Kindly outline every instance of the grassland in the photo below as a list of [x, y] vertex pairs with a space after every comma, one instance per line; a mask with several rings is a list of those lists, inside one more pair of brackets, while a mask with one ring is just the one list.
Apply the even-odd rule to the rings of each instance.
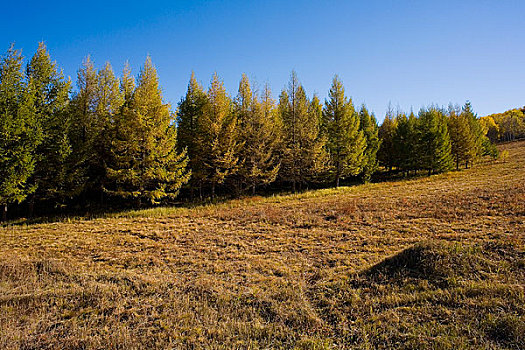
[[95, 219], [71, 219], [42, 224], [0, 227], [0, 349], [212, 348], [289, 348], [312, 349], [348, 348], [525, 349], [525, 142], [502, 145], [510, 154], [506, 161], [484, 162], [471, 169], [430, 177], [264, 198], [256, 197], [194, 208], [162, 208], [121, 213]]

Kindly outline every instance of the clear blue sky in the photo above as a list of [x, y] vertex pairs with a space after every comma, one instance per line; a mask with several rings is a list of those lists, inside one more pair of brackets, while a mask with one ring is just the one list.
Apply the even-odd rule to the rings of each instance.
[[309, 95], [316, 92], [324, 101], [334, 74], [338, 74], [356, 104], [365, 103], [382, 120], [389, 102], [406, 110], [430, 104], [446, 105], [450, 102], [462, 104], [469, 99], [480, 116], [525, 105], [525, 0], [405, 1], [401, 0], [341, 1], [117, 1], [86, 1], [13, 1], [3, 4], [0, 26], [0, 36], [4, 53], [13, 41], [26, 57], [33, 54], [39, 41], [45, 41], [53, 58], [74, 81], [82, 59], [89, 53], [99, 68], [108, 60], [119, 74], [126, 59], [137, 73], [147, 54], [151, 56], [158, 71], [165, 98], [174, 108], [185, 92], [191, 70], [195, 71], [199, 80], [207, 87], [213, 72], [217, 71], [224, 81], [229, 92], [234, 96], [242, 72], [262, 84], [269, 82], [276, 97], [286, 84], [292, 69], [296, 70]]

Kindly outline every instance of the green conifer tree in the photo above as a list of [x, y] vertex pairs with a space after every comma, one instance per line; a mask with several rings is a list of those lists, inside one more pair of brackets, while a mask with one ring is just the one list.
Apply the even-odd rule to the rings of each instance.
[[28, 186], [26, 182], [33, 173], [35, 164], [34, 153], [42, 138], [42, 134], [36, 119], [35, 102], [35, 85], [30, 79], [28, 83], [23, 80], [22, 63], [22, 57], [19, 50], [15, 50], [12, 45], [0, 62], [0, 204], [3, 208], [2, 219], [6, 221], [8, 206], [12, 203], [19, 203], [35, 190], [35, 186]]
[[363, 164], [363, 156], [366, 146], [366, 140], [362, 130], [360, 130], [360, 119], [359, 115], [355, 110], [351, 100], [345, 96], [344, 87], [341, 81], [335, 75], [329, 94], [329, 100], [326, 102], [323, 114], [323, 121], [328, 138], [327, 144], [330, 155], [333, 168], [333, 177], [335, 181], [335, 187], [339, 186], [340, 180], [350, 176], [355, 176], [361, 172]]
[[380, 147], [377, 156], [380, 164], [388, 170], [392, 170], [395, 165], [394, 144], [393, 139], [397, 127], [395, 115], [394, 117], [390, 111], [386, 115], [378, 131], [378, 135], [380, 140]]
[[417, 119], [412, 111], [408, 118], [404, 113], [398, 114], [396, 118], [396, 129], [393, 138], [394, 158], [396, 167], [401, 170], [407, 175], [409, 174], [410, 170], [418, 170], [419, 167], [417, 154], [419, 146], [419, 138], [417, 126]]
[[380, 146], [380, 142], [378, 134], [378, 128], [377, 121], [374, 115], [369, 113], [365, 106], [363, 105], [360, 110], [359, 114], [360, 118], [360, 129], [364, 134], [366, 141], [366, 147], [363, 153], [363, 161], [361, 177], [366, 182], [370, 181], [371, 177], [377, 171], [378, 167], [377, 153]]
[[42, 133], [42, 141], [35, 153], [35, 170], [28, 182], [36, 189], [29, 201], [29, 216], [33, 215], [34, 200], [50, 200], [60, 201], [68, 192], [67, 183], [67, 166], [66, 161], [71, 152], [71, 147], [68, 135], [69, 117], [67, 110], [69, 102], [70, 81], [65, 79], [62, 73], [52, 61], [44, 43], [40, 42], [37, 51], [30, 61], [26, 70], [27, 78], [33, 82], [35, 97], [34, 102], [37, 122]]
[[[178, 152], [176, 145], [176, 128], [173, 115], [168, 104], [163, 103], [161, 91], [159, 85], [157, 73], [149, 57], [148, 57], [140, 73], [137, 86], [129, 103], [125, 102], [121, 112], [115, 117], [114, 126], [114, 138], [111, 149], [112, 156], [107, 167], [107, 171], [109, 183], [106, 189], [110, 194], [125, 198], [137, 198], [140, 204], [145, 201], [155, 205], [165, 198], [175, 198], [181, 186], [189, 180], [190, 172], [186, 169], [188, 160], [185, 152]], [[124, 86], [129, 86], [129, 78], [126, 77]]]
[[282, 157], [280, 175], [282, 180], [288, 182], [292, 183], [293, 192], [297, 190], [297, 185], [302, 186], [315, 178], [326, 165], [327, 159], [327, 154], [324, 147], [326, 142], [322, 136], [320, 125], [319, 121], [321, 117], [320, 112], [320, 102], [316, 97], [310, 102], [307, 97], [304, 89], [298, 80], [297, 75], [293, 70], [288, 87], [288, 89], [281, 92], [278, 110], [283, 135], [282, 142]]
[[201, 128], [203, 117], [204, 109], [207, 103], [207, 96], [202, 87], [197, 81], [194, 72], [192, 72], [185, 97], [181, 101], [177, 112], [178, 138], [177, 144], [180, 152], [186, 150], [189, 158], [189, 168], [191, 169], [192, 175], [189, 183], [192, 195], [195, 188], [199, 188], [200, 195], [202, 198], [202, 185], [206, 176], [203, 160], [203, 134]]
[[427, 109], [423, 109], [419, 112], [419, 116], [417, 125], [419, 134], [419, 141], [418, 153], [420, 161], [420, 168], [427, 170], [429, 175], [433, 172], [443, 172], [450, 169], [452, 162], [450, 137], [447, 126], [446, 117], [442, 111], [435, 107], [431, 107]]
[[465, 160], [465, 167], [468, 168], [469, 164], [473, 164], [474, 161], [483, 155], [484, 134], [482, 126], [477, 117], [474, 113], [472, 109], [471, 103], [467, 101], [462, 109], [461, 113], [461, 117], [467, 121], [468, 125], [471, 142], [470, 144], [469, 151]]
[[98, 119], [97, 111], [98, 89], [98, 75], [93, 63], [89, 56], [83, 62], [81, 67], [77, 73], [77, 84], [78, 90], [71, 99], [69, 112], [71, 122], [69, 130], [69, 138], [71, 142], [72, 150], [70, 157], [68, 159], [69, 185], [72, 195], [76, 195], [87, 192], [90, 181], [90, 166], [92, 158], [96, 156], [93, 150], [100, 133], [103, 131], [105, 126], [104, 122]]
[[202, 151], [204, 170], [206, 175], [205, 178], [211, 187], [211, 196], [215, 197], [216, 189], [217, 185], [223, 184], [227, 178], [237, 173], [239, 166], [239, 151], [242, 146], [239, 142], [238, 133], [237, 119], [235, 115], [232, 111], [231, 101], [225, 90], [223, 83], [215, 72], [212, 78], [211, 84], [207, 94], [207, 98], [208, 102], [205, 106], [201, 125], [202, 141]]
[[470, 123], [467, 117], [466, 119], [464, 114], [458, 112], [456, 108], [449, 106], [448, 119], [448, 127], [451, 143], [451, 154], [456, 165], [456, 169], [459, 169], [459, 165], [470, 160], [474, 146], [474, 139], [470, 129]]
[[252, 194], [255, 194], [257, 186], [271, 183], [276, 179], [280, 165], [276, 152], [278, 140], [278, 134], [276, 133], [274, 121], [274, 105], [269, 88], [266, 86], [262, 94], [261, 101], [251, 89], [248, 77], [243, 73], [239, 86], [238, 94], [234, 102], [234, 109], [239, 125], [240, 135], [240, 141], [243, 145], [240, 151], [240, 160], [241, 166], [239, 170], [239, 174], [243, 185], [252, 189]]

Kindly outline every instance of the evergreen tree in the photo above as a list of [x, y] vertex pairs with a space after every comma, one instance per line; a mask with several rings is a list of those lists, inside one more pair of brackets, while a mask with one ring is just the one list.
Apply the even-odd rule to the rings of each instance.
[[443, 112], [435, 107], [427, 109], [422, 109], [419, 114], [418, 124], [417, 122], [420, 144], [419, 142], [418, 153], [420, 161], [420, 167], [428, 171], [429, 175], [433, 172], [442, 172], [450, 169], [452, 161], [450, 139], [445, 116]]
[[120, 89], [122, 101], [122, 105], [121, 108], [126, 107], [130, 107], [131, 103], [135, 89], [135, 80], [131, 72], [131, 69], [127, 61], [124, 67], [122, 76], [120, 80]]
[[377, 156], [380, 164], [391, 171], [393, 166], [395, 166], [394, 142], [393, 140], [397, 127], [396, 118], [389, 111], [386, 115], [378, 131], [378, 135], [380, 140], [380, 147]]
[[474, 149], [474, 138], [471, 132], [469, 120], [465, 118], [465, 114], [459, 112], [455, 109], [449, 106], [448, 127], [451, 143], [451, 154], [456, 165], [456, 169], [459, 169], [459, 165], [464, 162], [468, 162], [472, 156], [472, 153]]
[[418, 160], [419, 142], [419, 138], [417, 126], [417, 119], [412, 111], [408, 118], [405, 114], [399, 114], [396, 118], [396, 129], [393, 137], [394, 163], [397, 168], [408, 174], [410, 170], [417, 170], [419, 167]]
[[257, 186], [271, 183], [276, 179], [280, 165], [276, 152], [278, 140], [278, 134], [276, 133], [274, 121], [274, 102], [271, 97], [271, 93], [267, 85], [264, 90], [260, 102], [257, 96], [251, 89], [247, 76], [243, 74], [239, 87], [238, 94], [234, 102], [234, 113], [236, 114], [239, 125], [240, 135], [240, 141], [243, 145], [240, 152], [241, 166], [239, 173], [241, 180], [245, 186], [251, 187], [253, 195]]
[[298, 183], [301, 186], [314, 178], [326, 164], [327, 158], [326, 152], [324, 148], [325, 142], [320, 131], [320, 102], [315, 96], [312, 102], [308, 101], [306, 94], [302, 86], [298, 81], [296, 73], [293, 70], [287, 90], [281, 92], [278, 110], [283, 133], [282, 148], [282, 158], [280, 175], [283, 180], [292, 183], [294, 192]]
[[89, 179], [88, 186], [94, 193], [98, 192], [101, 202], [103, 199], [105, 184], [107, 180], [106, 167], [107, 160], [110, 156], [109, 151], [111, 147], [111, 141], [114, 137], [113, 133], [114, 129], [113, 126], [118, 113], [120, 113], [124, 100], [124, 93], [120, 88], [120, 81], [115, 75], [109, 62], [106, 62], [105, 67], [98, 71], [97, 78], [96, 99], [95, 112], [98, 128], [93, 135], [93, 142], [89, 151], [90, 155], [87, 162]]
[[30, 201], [30, 211], [28, 215], [32, 216], [35, 199], [39, 200], [48, 199], [60, 200], [67, 192], [67, 173], [66, 160], [72, 150], [68, 136], [69, 116], [67, 112], [69, 101], [70, 83], [56, 67], [56, 63], [52, 61], [44, 43], [40, 42], [37, 51], [27, 66], [27, 78], [33, 83], [34, 91], [34, 101], [36, 121], [42, 133], [42, 141], [35, 153], [35, 170], [29, 182], [36, 190]]
[[34, 153], [41, 140], [41, 131], [36, 119], [35, 104], [35, 85], [30, 79], [27, 85], [23, 78], [22, 65], [22, 56], [12, 45], [0, 62], [0, 204], [3, 208], [2, 220], [6, 221], [8, 205], [12, 203], [19, 203], [25, 199], [27, 195], [35, 190], [34, 186], [29, 186], [25, 183], [33, 173], [35, 164]]
[[327, 143], [333, 167], [333, 176], [335, 180], [335, 187], [339, 186], [340, 180], [350, 176], [355, 176], [361, 172], [363, 165], [363, 156], [366, 146], [366, 141], [363, 132], [360, 128], [360, 118], [353, 106], [352, 101], [345, 96], [344, 87], [341, 81], [335, 75], [329, 94], [329, 99], [326, 103], [323, 113], [323, 121], [328, 139]]
[[193, 189], [198, 186], [200, 190], [206, 175], [203, 162], [203, 144], [204, 140], [201, 125], [203, 118], [204, 109], [207, 103], [207, 96], [202, 87], [197, 81], [194, 72], [192, 72], [185, 97], [180, 101], [177, 115], [178, 135], [178, 140], [177, 144], [180, 152], [186, 150], [189, 158], [189, 164], [192, 174], [190, 181], [190, 185], [193, 198]]
[[[190, 174], [186, 169], [188, 160], [185, 152], [178, 152], [176, 148], [176, 127], [169, 105], [163, 103], [156, 70], [148, 57], [139, 75], [138, 84], [129, 103], [125, 102], [122, 112], [117, 115], [114, 122], [114, 138], [111, 149], [112, 155], [110, 163], [107, 167], [108, 178], [111, 182], [106, 189], [110, 194], [126, 198], [137, 198], [140, 204], [144, 200], [155, 205], [165, 198], [175, 198], [181, 186], [188, 181]], [[124, 86], [129, 86], [129, 78], [126, 77]]]
[[377, 155], [380, 145], [380, 141], [378, 135], [378, 127], [376, 119], [374, 115], [369, 113], [365, 106], [363, 105], [359, 113], [360, 119], [360, 129], [363, 133], [366, 140], [366, 147], [363, 154], [363, 163], [361, 176], [365, 182], [370, 181], [372, 175], [377, 171], [378, 165]]
[[322, 130], [323, 116], [323, 106], [318, 96], [314, 95], [310, 103], [308, 111], [309, 117], [305, 124], [306, 128], [300, 128], [304, 133], [303, 151], [305, 152], [304, 159], [310, 159], [311, 166], [306, 169], [305, 178], [309, 181], [323, 181], [330, 169], [330, 158], [327, 146], [327, 136], [323, 134]]
[[90, 165], [93, 157], [95, 157], [94, 146], [100, 134], [106, 126], [103, 120], [99, 120], [97, 113], [98, 89], [98, 76], [93, 63], [89, 56], [83, 61], [83, 63], [77, 74], [77, 84], [78, 90], [71, 100], [70, 107], [70, 112], [71, 124], [69, 130], [69, 138], [71, 142], [72, 152], [68, 160], [69, 181], [72, 195], [77, 195], [86, 191], [88, 187], [90, 176]]
[[467, 156], [465, 160], [465, 167], [468, 168], [468, 165], [473, 163], [476, 159], [482, 156], [483, 152], [483, 139], [484, 135], [482, 126], [479, 121], [477, 117], [474, 113], [472, 109], [471, 103], [467, 101], [462, 109], [461, 113], [461, 117], [467, 121], [471, 142]]
[[213, 76], [207, 95], [208, 102], [205, 106], [201, 126], [200, 126], [203, 139], [202, 143], [203, 169], [205, 174], [205, 178], [211, 186], [211, 196], [215, 197], [216, 186], [223, 183], [229, 177], [235, 174], [239, 168], [239, 160], [238, 153], [241, 146], [238, 139], [238, 133], [237, 120], [231, 109], [231, 102], [229, 97], [226, 93], [223, 83], [215, 72]]

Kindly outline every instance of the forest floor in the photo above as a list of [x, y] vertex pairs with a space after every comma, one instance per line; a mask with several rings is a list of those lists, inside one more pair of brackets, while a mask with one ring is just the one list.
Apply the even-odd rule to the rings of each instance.
[[229, 349], [290, 348], [309, 349], [356, 348], [525, 349], [525, 141], [499, 146], [510, 154], [505, 161], [484, 161], [469, 169], [426, 177], [263, 198], [253, 197], [193, 208], [159, 208], [113, 214], [97, 219], [71, 218], [49, 223], [0, 227], [0, 349], [71, 349], [218, 348]]

